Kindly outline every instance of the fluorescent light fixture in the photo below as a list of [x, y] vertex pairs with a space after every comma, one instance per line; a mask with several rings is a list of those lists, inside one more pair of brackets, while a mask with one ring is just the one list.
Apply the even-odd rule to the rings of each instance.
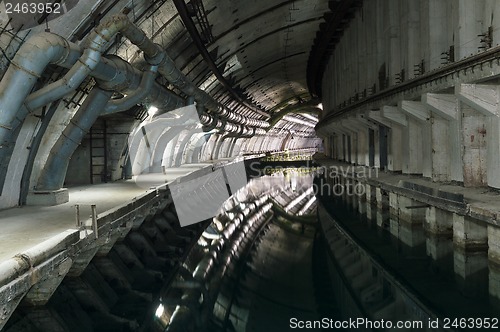
[[155, 115], [157, 113], [158, 109], [157, 107], [153, 106], [149, 106], [148, 109], [148, 114], [151, 116]]
[[164, 311], [164, 307], [161, 303], [156, 310], [155, 315], [155, 316], [159, 318], [163, 315]]
[[300, 124], [314, 128], [315, 126], [315, 124], [311, 123], [311, 122], [296, 118], [297, 117], [288, 116], [290, 115], [286, 115], [281, 118], [287, 121], [296, 123]]

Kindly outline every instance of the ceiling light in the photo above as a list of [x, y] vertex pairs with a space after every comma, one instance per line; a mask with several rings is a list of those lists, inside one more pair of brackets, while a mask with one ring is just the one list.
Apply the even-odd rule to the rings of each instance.
[[149, 116], [153, 116], [157, 113], [158, 109], [157, 107], [153, 106], [149, 106], [148, 108], [148, 112]]
[[160, 318], [164, 312], [164, 307], [161, 303], [156, 310], [155, 315], [156, 317]]

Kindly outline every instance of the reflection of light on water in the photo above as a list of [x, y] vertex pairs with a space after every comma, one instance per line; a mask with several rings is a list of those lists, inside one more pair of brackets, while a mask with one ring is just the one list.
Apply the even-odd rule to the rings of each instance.
[[155, 315], [155, 316], [159, 318], [163, 315], [164, 311], [164, 307], [161, 303], [156, 310]]

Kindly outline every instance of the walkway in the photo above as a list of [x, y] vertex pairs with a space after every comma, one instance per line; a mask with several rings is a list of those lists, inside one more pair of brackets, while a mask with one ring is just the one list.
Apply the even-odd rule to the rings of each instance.
[[67, 203], [55, 206], [26, 206], [8, 209], [0, 211], [0, 263], [68, 229], [75, 229], [75, 204], [81, 205], [81, 219], [85, 221], [90, 215], [90, 204], [96, 204], [97, 212], [99, 214], [125, 204], [157, 187], [173, 181], [205, 167], [212, 167], [211, 163], [187, 164], [177, 168], [169, 168], [165, 174], [158, 173], [143, 175], [131, 180], [69, 188], [70, 199]]

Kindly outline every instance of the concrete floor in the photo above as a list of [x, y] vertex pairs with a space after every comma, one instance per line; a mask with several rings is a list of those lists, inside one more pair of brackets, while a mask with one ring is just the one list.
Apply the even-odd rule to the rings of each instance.
[[99, 214], [126, 203], [158, 186], [168, 183], [202, 168], [213, 166], [205, 162], [204, 164], [187, 164], [180, 167], [167, 169], [165, 174], [158, 173], [142, 175], [130, 180], [93, 185], [81, 186], [69, 188], [69, 202], [55, 206], [26, 206], [8, 209], [0, 211], [0, 262], [10, 258], [68, 229], [75, 229], [75, 204], [81, 205], [80, 212], [81, 220], [86, 220], [91, 216], [90, 204], [96, 204], [97, 212]]

